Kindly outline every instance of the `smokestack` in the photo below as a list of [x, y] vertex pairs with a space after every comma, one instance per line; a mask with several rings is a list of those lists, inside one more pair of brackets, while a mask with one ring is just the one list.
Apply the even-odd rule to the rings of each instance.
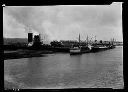
[[28, 33], [28, 43], [32, 42], [33, 40], [33, 33]]

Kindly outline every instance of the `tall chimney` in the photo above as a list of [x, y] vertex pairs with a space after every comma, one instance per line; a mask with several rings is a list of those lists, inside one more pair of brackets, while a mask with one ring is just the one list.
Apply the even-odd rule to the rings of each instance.
[[33, 33], [28, 33], [28, 43], [32, 42], [33, 40]]

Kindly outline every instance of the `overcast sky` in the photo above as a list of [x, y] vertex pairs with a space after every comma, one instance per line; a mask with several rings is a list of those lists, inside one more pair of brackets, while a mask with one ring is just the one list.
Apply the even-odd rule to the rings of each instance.
[[91, 38], [96, 36], [97, 40], [109, 40], [112, 38], [114, 38], [119, 41], [123, 41], [122, 32], [122, 3], [120, 2], [115, 2], [117, 3], [113, 3], [110, 5], [67, 5], [47, 6], [7, 6], [3, 8], [3, 36], [9, 38], [26, 38], [27, 36], [28, 31], [26, 27], [29, 26], [32, 32], [39, 32], [40, 34], [43, 39], [45, 35], [45, 39], [50, 40], [77, 40], [79, 33], [81, 34], [81, 40], [85, 40], [87, 36], [87, 35]]

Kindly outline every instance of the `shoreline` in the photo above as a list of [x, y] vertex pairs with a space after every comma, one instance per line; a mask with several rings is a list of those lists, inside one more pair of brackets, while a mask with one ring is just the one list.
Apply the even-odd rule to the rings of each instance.
[[42, 51], [34, 50], [17, 50], [15, 51], [4, 51], [4, 60], [13, 59], [25, 58], [36, 57], [41, 57], [45, 55], [43, 54], [49, 54], [54, 53], [52, 51], [40, 50]]
[[[46, 55], [44, 54], [50, 54], [60, 52], [66, 53], [69, 51], [64, 52], [64, 50], [62, 51], [58, 50], [60, 49], [54, 50], [35, 50], [23, 49], [19, 49], [17, 50], [4, 50], [4, 60], [13, 59], [27, 58], [36, 57], [42, 57]], [[124, 47], [122, 46], [115, 46], [118, 47]]]

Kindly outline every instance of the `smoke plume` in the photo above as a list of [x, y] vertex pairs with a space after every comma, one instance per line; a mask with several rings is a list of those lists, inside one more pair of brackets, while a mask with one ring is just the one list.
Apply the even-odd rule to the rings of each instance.
[[31, 7], [16, 7], [12, 6], [14, 7], [9, 8], [11, 7], [6, 7], [4, 12], [14, 19], [15, 19], [17, 24], [20, 24], [24, 26], [20, 27], [25, 30], [26, 33], [31, 32], [35, 33], [33, 34], [39, 34], [37, 33], [41, 34], [42, 37], [40, 38], [44, 38], [45, 35], [45, 38], [47, 38], [47, 41], [49, 37], [46, 37], [47, 36], [49, 35], [46, 35], [44, 28], [42, 27], [42, 23], [44, 19], [43, 18], [43, 12], [40, 11], [39, 13], [38, 9]]
[[[76, 40], [80, 32], [81, 36], [81, 40], [85, 40], [87, 36], [91, 36], [95, 37], [95, 35], [97, 36], [97, 40], [109, 40], [109, 39], [114, 37], [115, 38], [118, 40], [122, 40], [122, 36], [121, 13], [121, 3], [115, 3], [115, 4], [103, 6], [104, 5], [100, 6], [71, 6], [73, 5], [67, 6], [33, 6], [35, 7], [29, 6], [17, 6], [19, 7], [13, 6], [7, 6], [5, 7], [3, 12], [4, 16], [3, 19], [4, 19], [3, 24], [4, 22], [4, 34], [12, 34], [12, 31], [14, 35], [11, 36], [13, 36], [17, 34], [19, 31], [19, 37], [21, 33], [22, 35], [23, 33], [22, 32], [26, 33], [30, 31], [31, 33], [31, 31], [35, 33], [36, 32], [41, 34], [41, 38], [45, 40]], [[28, 31], [28, 28], [30, 28], [30, 30]]]

